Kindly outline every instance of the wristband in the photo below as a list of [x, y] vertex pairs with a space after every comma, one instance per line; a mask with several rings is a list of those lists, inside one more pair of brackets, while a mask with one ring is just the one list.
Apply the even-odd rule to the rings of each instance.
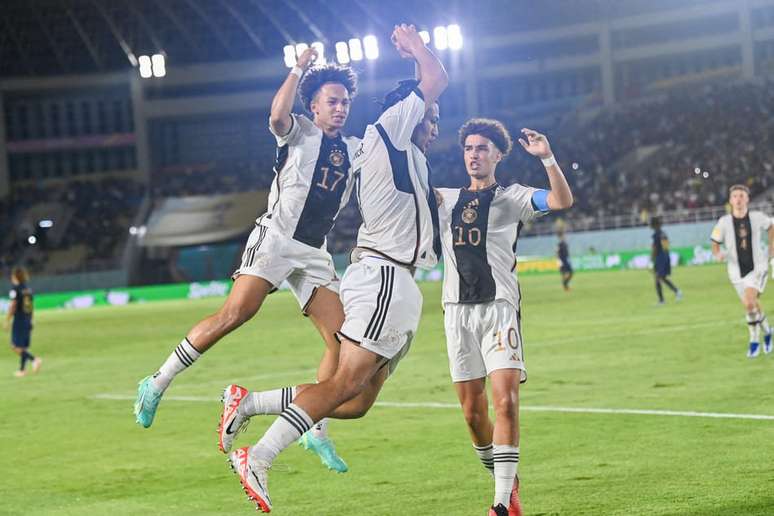
[[557, 162], [554, 155], [552, 154], [549, 158], [541, 159], [542, 163], [545, 167], [548, 167], [557, 165]]
[[300, 67], [296, 66], [294, 66], [290, 71], [289, 73], [295, 75], [300, 79], [302, 76], [304, 72]]

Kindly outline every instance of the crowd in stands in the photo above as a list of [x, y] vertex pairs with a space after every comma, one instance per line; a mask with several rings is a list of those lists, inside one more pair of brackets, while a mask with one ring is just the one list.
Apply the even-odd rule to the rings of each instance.
[[[116, 266], [120, 244], [125, 242], [128, 228], [144, 196], [145, 189], [139, 182], [129, 179], [105, 178], [92, 181], [73, 181], [56, 185], [30, 185], [14, 189], [8, 202], [3, 204], [3, 220], [9, 220], [13, 225], [11, 231], [0, 238], [0, 259], [5, 267], [21, 260], [35, 273], [49, 269], [58, 273], [79, 271], [84, 272], [99, 270]], [[78, 261], [63, 268], [47, 262], [54, 252], [82, 248]], [[33, 207], [46, 205], [45, 213], [51, 213], [51, 228], [41, 227], [39, 220], [34, 220], [44, 215]]]
[[[761, 81], [756, 83], [706, 84], [681, 91], [675, 90], [635, 103], [624, 104], [581, 121], [534, 128], [548, 135], [553, 149], [574, 190], [575, 204], [567, 218], [570, 229], [582, 227], [581, 221], [621, 215], [646, 216], [666, 211], [724, 205], [730, 184], [745, 183], [756, 197], [770, 197], [774, 186], [774, 81]], [[146, 192], [153, 198], [235, 192], [269, 188], [274, 177], [272, 156], [268, 154], [262, 162], [236, 161], [172, 167], [155, 171], [149, 188], [128, 180], [112, 179], [72, 182], [60, 187], [36, 187], [12, 188], [12, 197], [0, 203], [0, 218], [15, 221], [22, 207], [32, 202], [54, 201], [68, 206], [74, 213], [62, 238], [45, 244], [53, 251], [81, 244], [88, 246], [87, 265], [111, 257], [126, 237], [127, 227]], [[543, 166], [515, 142], [512, 154], [498, 167], [498, 181], [506, 186], [515, 182], [540, 187], [549, 186]], [[432, 147], [429, 157], [436, 186], [464, 187], [468, 181], [458, 144]], [[353, 200], [342, 212], [327, 242], [332, 253], [345, 253], [353, 246], [361, 215]], [[0, 266], [27, 252], [30, 260], [41, 259], [30, 254], [24, 241], [4, 235], [0, 239]], [[503, 120], [516, 138], [522, 123], [507, 117]]]

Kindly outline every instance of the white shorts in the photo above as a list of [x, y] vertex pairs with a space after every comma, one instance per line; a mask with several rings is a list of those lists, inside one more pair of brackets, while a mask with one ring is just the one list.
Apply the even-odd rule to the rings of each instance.
[[764, 292], [768, 277], [768, 269], [761, 270], [753, 270], [743, 277], [735, 281], [732, 279], [732, 283], [738, 295], [743, 302], [744, 300], [744, 293], [747, 288], [751, 288], [757, 290], [761, 294]]
[[469, 304], [447, 303], [444, 307], [445, 330], [447, 341], [447, 349], [452, 381], [459, 382], [483, 378], [500, 369], [521, 369], [520, 383], [526, 382], [527, 376], [523, 358], [523, 346], [519, 313], [512, 304], [504, 300], [496, 300], [492, 302]]
[[338, 294], [339, 284], [332, 258], [327, 251], [304, 244], [264, 226], [257, 225], [250, 235], [244, 250], [240, 267], [232, 274], [232, 279], [236, 279], [239, 275], [249, 275], [263, 278], [277, 288], [286, 280], [303, 311], [305, 313], [316, 289], [322, 286]]
[[349, 265], [342, 279], [340, 295], [345, 315], [345, 320], [340, 331], [339, 335], [378, 355], [388, 359], [390, 375], [395, 369], [398, 362], [408, 351], [413, 337], [417, 330], [422, 308], [422, 296], [410, 271], [406, 268], [398, 266], [387, 260], [374, 257], [364, 257], [360, 261]]

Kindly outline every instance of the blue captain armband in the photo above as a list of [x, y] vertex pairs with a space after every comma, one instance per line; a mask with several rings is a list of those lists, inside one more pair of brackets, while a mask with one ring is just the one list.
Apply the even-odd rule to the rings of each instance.
[[547, 203], [547, 198], [549, 191], [542, 189], [538, 189], [533, 193], [531, 201], [533, 207], [536, 211], [543, 212], [549, 212], [550, 209]]

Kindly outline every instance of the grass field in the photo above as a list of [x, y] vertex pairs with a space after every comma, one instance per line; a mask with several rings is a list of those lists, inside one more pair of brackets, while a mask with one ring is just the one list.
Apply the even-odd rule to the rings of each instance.
[[[522, 497], [527, 515], [774, 515], [774, 420], [557, 411], [555, 407], [655, 410], [774, 415], [774, 355], [745, 359], [747, 333], [742, 310], [721, 266], [678, 268], [673, 279], [684, 289], [686, 300], [657, 308], [650, 275], [643, 271], [577, 274], [572, 294], [562, 293], [557, 275], [523, 277], [523, 321], [529, 382], [522, 387]], [[35, 377], [12, 378], [17, 356], [5, 351], [0, 359], [2, 408], [0, 423], [0, 514], [93, 515], [236, 514], [254, 511], [215, 445], [220, 389], [235, 381], [257, 390], [311, 380], [322, 348], [313, 327], [299, 315], [295, 301], [287, 292], [273, 295], [257, 318], [218, 344], [169, 389], [152, 428], [144, 431], [133, 422], [132, 401], [138, 379], [155, 370], [194, 322], [220, 305], [220, 299], [37, 313], [32, 351], [44, 357], [44, 369]], [[492, 483], [474, 454], [449, 380], [439, 299], [440, 284], [424, 284], [425, 312], [414, 347], [382, 391], [380, 402], [442, 403], [437, 408], [376, 406], [363, 420], [332, 422], [331, 433], [351, 472], [339, 476], [324, 469], [315, 456], [295, 446], [280, 456], [269, 478], [276, 515], [484, 515], [491, 501]], [[237, 444], [253, 443], [272, 419], [257, 417]], [[762, 298], [774, 315], [774, 299], [769, 292]], [[100, 399], [104, 393], [127, 399]]]

